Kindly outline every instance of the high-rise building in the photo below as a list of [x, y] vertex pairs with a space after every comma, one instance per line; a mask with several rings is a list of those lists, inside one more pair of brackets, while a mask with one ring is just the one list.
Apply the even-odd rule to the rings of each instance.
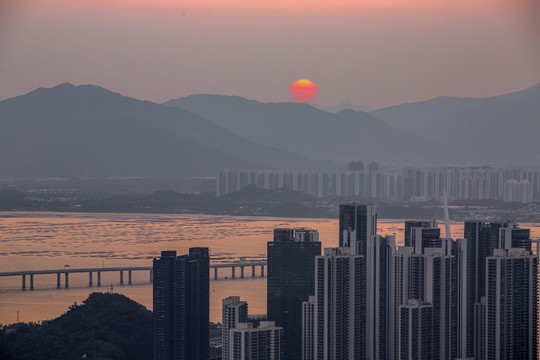
[[302, 303], [302, 360], [314, 360], [314, 338], [315, 300], [315, 296], [310, 296], [308, 300]]
[[340, 246], [350, 248], [351, 253], [357, 255], [363, 255], [366, 265], [365, 278], [366, 290], [366, 346], [368, 359], [379, 360], [388, 359], [388, 336], [389, 284], [391, 254], [395, 248], [395, 238], [391, 236], [384, 237], [376, 235], [377, 223], [376, 206], [369, 204], [361, 204], [353, 203], [340, 205], [339, 225], [340, 231]]
[[[399, 333], [400, 329], [400, 307], [407, 304], [411, 297], [409, 294], [409, 280], [411, 273], [410, 268], [413, 255], [413, 247], [398, 247], [394, 252], [393, 250], [390, 273], [390, 281], [389, 286], [390, 290], [389, 307], [389, 338], [388, 359], [399, 359], [400, 347]], [[419, 299], [417, 296], [412, 299]]]
[[420, 300], [411, 299], [404, 305], [400, 305], [399, 318], [399, 354], [396, 358], [402, 360], [416, 360], [435, 359], [433, 348], [433, 335], [432, 331], [433, 321], [433, 305], [421, 302]]
[[377, 233], [377, 221], [376, 206], [371, 204], [350, 203], [340, 205], [339, 212], [339, 247], [348, 247], [352, 249], [352, 253], [358, 255], [366, 255], [367, 244]]
[[497, 248], [503, 249], [518, 248], [524, 249], [531, 252], [531, 246], [530, 229], [522, 229], [517, 227], [516, 223], [513, 228], [504, 228], [499, 230], [499, 243]]
[[431, 348], [433, 352], [433, 359], [455, 359], [457, 348], [457, 303], [458, 299], [457, 288], [457, 264], [454, 256], [446, 255], [442, 248], [425, 248], [423, 253], [415, 253], [412, 247], [398, 247], [391, 263], [389, 287], [391, 291], [389, 299], [389, 337], [388, 341], [389, 347], [389, 359], [399, 358], [401, 336], [399, 335], [401, 306], [409, 305], [410, 300], [415, 300], [431, 306], [431, 316], [432, 322], [429, 326], [433, 334]]
[[458, 359], [467, 359], [467, 349], [470, 348], [470, 354], [474, 354], [474, 325], [476, 321], [474, 306], [475, 308], [474, 296], [469, 296], [469, 285], [475, 284], [470, 278], [468, 271], [469, 266], [467, 262], [468, 260], [468, 239], [456, 239], [457, 283], [457, 301], [458, 305], [457, 326], [457, 351]]
[[366, 322], [367, 326], [366, 333], [366, 339], [367, 355], [368, 359], [379, 360], [384, 360], [388, 359], [389, 353], [388, 347], [389, 343], [388, 335], [389, 329], [390, 293], [390, 287], [391, 265], [392, 257], [395, 252], [395, 236], [389, 236], [383, 237], [376, 235], [368, 243], [367, 256], [365, 257], [367, 266], [366, 277]]
[[314, 331], [313, 340], [314, 344], [313, 359], [318, 360], [351, 360], [366, 359], [366, 310], [365, 301], [366, 297], [365, 270], [364, 256], [354, 255], [349, 248], [326, 248], [323, 256], [316, 257], [315, 292], [313, 318]]
[[475, 327], [475, 338], [478, 342], [477, 346], [475, 346], [476, 358], [474, 359], [485, 360], [486, 358], [486, 350], [485, 346], [486, 342], [486, 317], [487, 313], [486, 308], [486, 304], [487, 300], [486, 297], [482, 297], [480, 302], [475, 304], [475, 317], [474, 321]]
[[415, 228], [437, 228], [437, 221], [435, 220], [406, 220], [405, 222], [404, 237], [404, 245], [407, 246], [413, 246], [411, 242], [411, 230]]
[[259, 327], [254, 327], [252, 323], [238, 323], [235, 328], [230, 329], [229, 338], [229, 359], [240, 360], [282, 360], [282, 352], [281, 343], [283, 332], [283, 328], [275, 326], [274, 321], [261, 321]]
[[369, 170], [370, 174], [371, 172], [375, 172], [379, 170], [379, 164], [376, 162], [374, 161], [369, 164]]
[[503, 201], [506, 202], [529, 203], [533, 201], [533, 184], [528, 180], [520, 180], [522, 181], [514, 180], [507, 180], [504, 184], [504, 188]]
[[458, 356], [461, 358], [474, 358], [478, 353], [478, 340], [476, 337], [478, 326], [476, 308], [484, 292], [485, 286], [485, 258], [492, 252], [491, 235], [491, 228], [489, 224], [481, 221], [465, 221], [464, 226], [464, 239], [458, 240], [459, 290], [460, 288], [459, 303], [458, 328]]
[[442, 248], [442, 240], [440, 236], [440, 229], [435, 220], [428, 221], [408, 220], [405, 223], [405, 246], [413, 246], [415, 253], [423, 253], [423, 249], [429, 247]]
[[449, 360], [454, 360], [457, 356], [458, 292], [458, 286], [457, 262], [454, 256], [445, 255], [440, 248], [426, 248], [424, 257], [425, 261], [424, 285], [425, 287], [423, 301], [429, 303], [433, 306], [433, 345], [434, 359]]
[[486, 263], [486, 286], [484, 347], [479, 352], [484, 354], [486, 360], [491, 359], [524, 359], [529, 360], [538, 359], [538, 258], [525, 249], [495, 249], [493, 256], [488, 257]]
[[348, 171], [352, 172], [353, 171], [363, 172], [364, 170], [364, 165], [362, 161], [350, 161], [349, 163], [348, 161], [347, 167]]
[[189, 255], [176, 256], [176, 251], [163, 251], [160, 258], [153, 259], [153, 316], [154, 320], [153, 331], [153, 360], [207, 360], [209, 353], [209, 257], [208, 248], [196, 247], [189, 249]]
[[519, 248], [530, 251], [531, 247], [530, 233], [529, 229], [520, 229], [515, 222], [504, 221], [494, 222], [472, 221], [464, 221], [464, 239], [460, 240], [459, 251], [461, 260], [458, 255], [460, 280], [460, 299], [458, 343], [458, 355], [462, 358], [479, 358], [479, 346], [482, 342], [479, 336], [484, 332], [480, 328], [481, 324], [476, 321], [482, 318], [482, 314], [477, 313], [476, 309], [482, 308], [481, 300], [486, 294], [486, 259], [494, 254], [495, 249]]
[[309, 229], [300, 228], [296, 229], [274, 229], [274, 241], [268, 242], [267, 247], [268, 274], [267, 281], [267, 308], [268, 320], [275, 321], [277, 326], [283, 327], [284, 333], [283, 338], [284, 358], [292, 360], [301, 358], [302, 350], [302, 301], [307, 300], [309, 296], [314, 294], [314, 269], [315, 257], [321, 255], [321, 244], [318, 240], [318, 231]]
[[248, 318], [248, 305], [246, 301], [240, 301], [240, 296], [231, 296], [222, 300], [222, 360], [229, 360], [229, 337], [230, 329], [235, 328], [238, 324], [247, 322]]

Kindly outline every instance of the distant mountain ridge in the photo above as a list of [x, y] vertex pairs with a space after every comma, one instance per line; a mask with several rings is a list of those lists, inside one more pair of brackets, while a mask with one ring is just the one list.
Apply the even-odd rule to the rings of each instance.
[[426, 101], [393, 106], [368, 112], [344, 110], [334, 114], [315, 108], [309, 104], [283, 103], [264, 103], [239, 97], [197, 94], [169, 101], [164, 105], [178, 107], [201, 116], [245, 138], [269, 146], [285, 149], [312, 159], [328, 159], [341, 162], [357, 159], [373, 160], [395, 165], [445, 166], [449, 165], [540, 166], [540, 84], [524, 90], [488, 98], [463, 98], [443, 96]]
[[127, 97], [93, 85], [74, 86], [66, 82], [51, 89], [40, 88], [26, 94], [0, 102], [0, 175], [39, 176], [171, 176], [214, 175], [222, 167], [288, 169], [317, 167], [319, 164], [283, 150], [266, 147], [244, 139], [213, 123], [183, 110], [165, 106], [148, 101], [142, 101]]
[[329, 107], [324, 107], [315, 103], [311, 102], [309, 104], [318, 109], [333, 113], [337, 113], [343, 110], [352, 110], [356, 111], [369, 112], [373, 110], [373, 109], [368, 106], [360, 105], [356, 105], [347, 100], [344, 101], [336, 105]]
[[407, 131], [415, 133], [424, 138], [438, 138], [440, 146], [445, 148], [452, 157], [477, 163], [482, 162], [502, 163], [506, 165], [523, 165], [540, 164], [540, 83], [527, 89], [494, 97], [482, 98], [439, 97], [431, 100], [388, 107], [370, 112], [370, 114], [384, 121], [388, 124]]
[[244, 138], [269, 146], [287, 150], [312, 159], [324, 159], [342, 162], [358, 159], [366, 159], [392, 163], [422, 161], [423, 154], [428, 154], [426, 145], [414, 136], [402, 130], [394, 128], [367, 113], [350, 110], [343, 110], [335, 114], [317, 109], [308, 104], [286, 103], [264, 103], [235, 96], [227, 96], [198, 94], [168, 101], [164, 105], [178, 107], [207, 119]]

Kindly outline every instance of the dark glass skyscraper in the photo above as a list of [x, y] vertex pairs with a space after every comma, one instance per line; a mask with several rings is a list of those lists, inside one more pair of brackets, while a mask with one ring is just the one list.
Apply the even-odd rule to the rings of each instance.
[[189, 255], [176, 256], [176, 251], [163, 251], [160, 258], [154, 258], [153, 263], [154, 280], [153, 285], [153, 310], [154, 320], [153, 343], [153, 360], [207, 360], [209, 356], [209, 257], [208, 248], [197, 247], [189, 249]]
[[419, 300], [415, 299], [410, 299], [408, 303], [399, 307], [399, 340], [400, 346], [398, 359], [402, 360], [425, 359], [434, 359], [438, 357], [434, 354], [433, 345], [433, 305], [428, 303], [423, 303]]
[[339, 214], [339, 247], [349, 247], [354, 255], [367, 255], [367, 244], [377, 232], [377, 221], [376, 206], [369, 204], [350, 203], [340, 205]]
[[268, 242], [267, 251], [268, 270], [267, 287], [267, 306], [268, 320], [276, 322], [276, 325], [284, 328], [283, 342], [285, 359], [293, 360], [302, 358], [302, 301], [306, 301], [314, 292], [315, 257], [321, 255], [321, 244], [318, 240], [318, 234], [316, 230], [302, 229], [274, 229], [274, 241]]
[[[486, 259], [494, 254], [495, 249], [518, 248], [531, 251], [530, 229], [520, 229], [515, 222], [501, 221], [494, 222], [472, 221], [464, 221], [464, 235], [466, 247], [462, 261], [464, 267], [460, 270], [465, 282], [462, 286], [466, 292], [463, 296], [461, 311], [463, 319], [479, 319], [484, 315], [479, 313], [482, 302], [482, 297], [486, 297]], [[463, 328], [460, 332], [460, 352], [462, 357], [478, 357], [479, 355], [482, 332], [479, 328], [479, 321], [463, 321]]]
[[514, 248], [510, 249], [496, 249], [493, 255], [486, 258], [486, 282], [485, 313], [484, 324], [479, 325], [485, 329], [485, 341], [479, 345], [484, 348], [479, 352], [485, 354], [485, 359], [525, 359], [529, 360], [538, 359], [538, 258], [527, 250]]
[[[411, 241], [411, 230], [414, 228], [437, 228], [437, 222], [434, 220], [406, 220], [405, 222], [404, 241], [404, 245], [407, 246], [414, 246]], [[440, 232], [439, 230], [439, 234], [440, 236]]]

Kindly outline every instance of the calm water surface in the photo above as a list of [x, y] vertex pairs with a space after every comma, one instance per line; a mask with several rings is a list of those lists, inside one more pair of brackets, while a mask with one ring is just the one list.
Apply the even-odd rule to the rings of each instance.
[[[258, 260], [266, 258], [266, 243], [272, 240], [273, 229], [277, 227], [310, 227], [318, 230], [323, 247], [337, 247], [338, 219], [303, 219], [193, 215], [117, 214], [91, 213], [0, 212], [0, 272], [21, 270], [58, 269], [70, 264], [71, 268], [126, 266], [151, 266], [152, 258], [158, 256], [162, 250], [175, 250], [180, 254], [186, 253], [191, 246], [209, 246], [212, 262], [229, 262], [243, 258], [247, 260]], [[65, 312], [70, 304], [82, 302], [91, 291], [106, 291], [112, 285], [114, 291], [124, 294], [152, 309], [152, 288], [148, 280], [148, 272], [134, 272], [133, 285], [119, 285], [119, 273], [102, 273], [102, 287], [88, 287], [88, 273], [70, 274], [70, 288], [56, 290], [56, 275], [38, 275], [34, 277], [34, 290], [21, 291], [21, 277], [0, 278], [0, 324], [16, 323], [18, 310], [20, 321], [39, 321], [53, 318]], [[246, 270], [247, 279], [225, 280], [231, 275], [220, 269], [220, 280], [211, 281], [210, 317], [213, 322], [221, 321], [221, 299], [235, 294], [248, 301], [250, 314], [266, 314], [266, 278], [251, 278], [251, 269]], [[403, 243], [403, 220], [378, 220], [378, 234], [396, 234], [398, 245]], [[454, 223], [451, 228], [454, 238], [461, 237], [463, 232], [462, 223]], [[522, 227], [530, 227], [532, 236], [540, 237], [540, 226], [536, 224], [521, 224]]]

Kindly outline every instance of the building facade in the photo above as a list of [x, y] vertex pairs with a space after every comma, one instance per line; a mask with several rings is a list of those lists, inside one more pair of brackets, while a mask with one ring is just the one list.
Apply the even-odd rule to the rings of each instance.
[[326, 248], [323, 256], [316, 257], [314, 312], [312, 322], [314, 327], [313, 344], [313, 360], [351, 360], [366, 359], [366, 304], [365, 264], [363, 256], [351, 254], [350, 248]]
[[245, 301], [241, 301], [239, 296], [231, 296], [222, 300], [222, 360], [229, 360], [229, 340], [230, 330], [236, 327], [240, 323], [244, 323], [248, 321], [248, 303]]
[[517, 223], [510, 221], [499, 221], [487, 222], [470, 220], [464, 222], [464, 238], [458, 246], [459, 275], [460, 301], [459, 310], [458, 355], [462, 358], [481, 358], [484, 353], [481, 347], [484, 342], [484, 328], [480, 320], [486, 316], [478, 311], [484, 308], [482, 300], [486, 295], [486, 279], [487, 259], [498, 249], [520, 248], [527, 251], [531, 251], [530, 229], [520, 229]]
[[399, 353], [396, 358], [402, 360], [417, 360], [434, 359], [433, 344], [433, 334], [432, 330], [433, 322], [433, 308], [431, 304], [423, 303], [418, 300], [409, 300], [406, 305], [400, 305], [399, 318]]
[[321, 244], [316, 230], [300, 228], [294, 229], [274, 229], [274, 241], [268, 242], [267, 247], [268, 274], [267, 281], [267, 308], [268, 320], [276, 322], [277, 326], [283, 327], [283, 346], [285, 359], [299, 359], [302, 355], [302, 302], [308, 299], [308, 297], [314, 294], [315, 262], [315, 257], [321, 255]]
[[495, 249], [493, 256], [487, 257], [486, 270], [486, 279], [487, 283], [485, 307], [485, 339], [483, 353], [486, 360], [491, 359], [509, 360], [514, 359], [523, 359], [530, 360], [538, 358], [538, 258], [525, 249]]
[[163, 251], [160, 258], [153, 259], [153, 360], [207, 360], [209, 355], [209, 257], [208, 248], [196, 247], [189, 249], [189, 255], [176, 256], [176, 251]]
[[315, 306], [315, 296], [310, 296], [308, 300], [302, 303], [302, 360], [314, 360], [314, 334]]
[[368, 241], [372, 240], [373, 236], [377, 235], [377, 219], [376, 206], [372, 204], [349, 203], [340, 205], [339, 210], [339, 247], [346, 247], [351, 248], [352, 253], [356, 255], [366, 255]]
[[276, 326], [274, 322], [270, 321], [261, 321], [259, 327], [254, 327], [253, 323], [240, 323], [234, 328], [230, 329], [229, 338], [229, 359], [234, 360], [282, 360], [282, 349], [281, 344], [283, 333], [283, 328]]
[[306, 193], [318, 197], [332, 196], [353, 197], [391, 201], [403, 200], [415, 202], [438, 201], [442, 199], [445, 188], [449, 200], [502, 200], [510, 202], [528, 202], [540, 199], [540, 169], [497, 169], [488, 167], [438, 168], [425, 168], [381, 169], [377, 166], [370, 166], [366, 169], [362, 164], [352, 164], [348, 171], [328, 172], [298, 171], [249, 170], [223, 169], [217, 174], [216, 191], [218, 196], [237, 191], [249, 185], [254, 185], [268, 190], [285, 188]]

